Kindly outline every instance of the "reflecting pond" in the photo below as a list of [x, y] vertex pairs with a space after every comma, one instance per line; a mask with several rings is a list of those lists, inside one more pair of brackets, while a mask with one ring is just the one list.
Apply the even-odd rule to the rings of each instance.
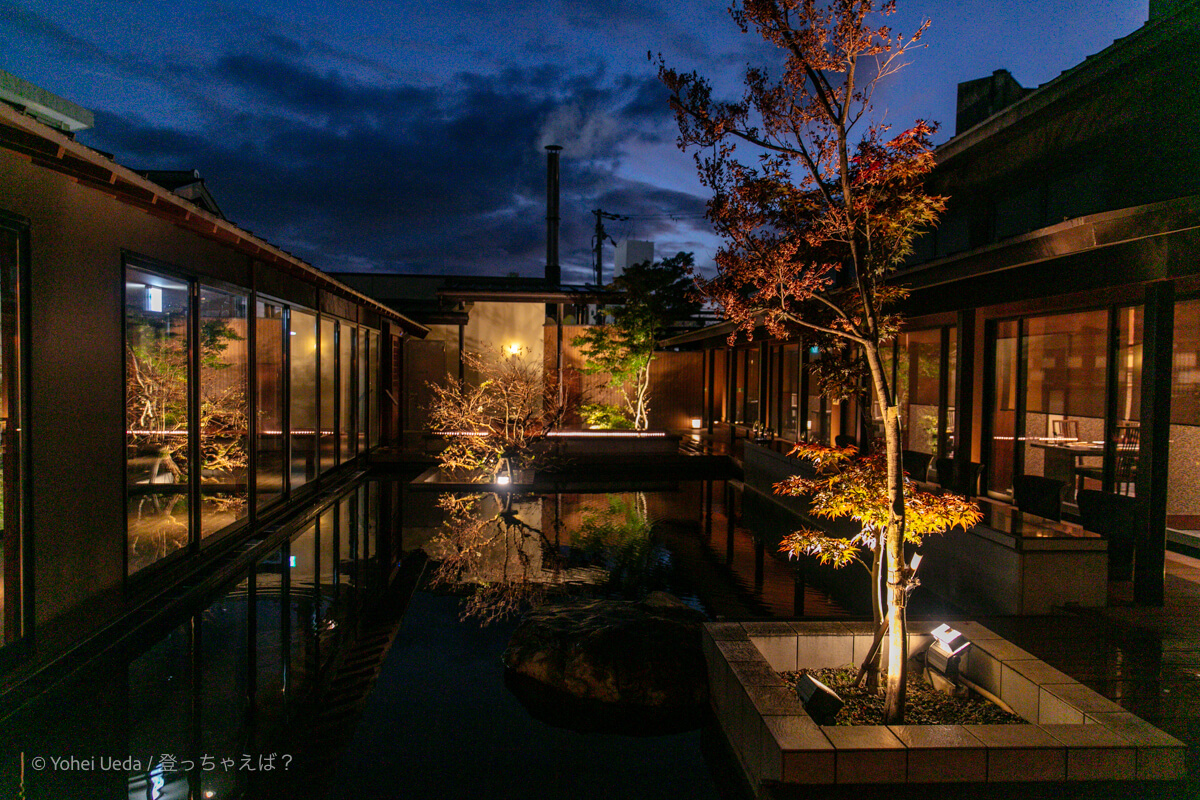
[[89, 798], [381, 797], [446, 795], [553, 797], [668, 796], [715, 797], [719, 794], [702, 751], [703, 732], [636, 737], [570, 731], [535, 721], [505, 685], [500, 655], [516, 621], [510, 617], [486, 626], [461, 618], [472, 594], [461, 585], [495, 586], [514, 576], [552, 595], [635, 597], [663, 588], [706, 614], [767, 615], [767, 594], [792, 595], [792, 568], [768, 558], [755, 575], [753, 539], [739, 528], [735, 559], [725, 560], [722, 494], [700, 480], [656, 484], [647, 492], [623, 482], [617, 490], [485, 497], [474, 511], [503, 522], [504, 536], [485, 536], [480, 558], [459, 561], [452, 581], [427, 566], [424, 582], [412, 597], [364, 710], [340, 723], [351, 744], [325, 773], [296, 786], [289, 780], [307, 772], [295, 759], [323, 733], [305, 726], [326, 696], [318, 691], [348, 639], [380, 597], [392, 568], [381, 552], [425, 553], [445, 562], [456, 543], [446, 537], [444, 493], [413, 490], [406, 481], [371, 480], [320, 501], [262, 544], [245, 569], [222, 586], [191, 599], [181, 616], [162, 618], [0, 724], [0, 797]]

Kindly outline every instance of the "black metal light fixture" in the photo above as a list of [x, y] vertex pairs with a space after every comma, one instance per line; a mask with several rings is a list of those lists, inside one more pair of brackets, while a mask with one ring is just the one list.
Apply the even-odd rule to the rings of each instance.
[[818, 725], [833, 725], [836, 715], [844, 705], [844, 701], [831, 689], [807, 672], [802, 672], [795, 688], [805, 710]]

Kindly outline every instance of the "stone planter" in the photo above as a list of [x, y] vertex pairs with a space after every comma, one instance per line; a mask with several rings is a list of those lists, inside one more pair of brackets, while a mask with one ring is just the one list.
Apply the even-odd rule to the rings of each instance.
[[663, 457], [679, 455], [680, 436], [659, 431], [638, 432], [628, 431], [560, 431], [552, 434], [548, 439], [549, 445], [557, 456], [570, 459], [576, 462], [629, 460], [634, 462], [647, 457]]
[[[1028, 721], [1025, 725], [872, 726], [838, 727], [816, 725], [778, 673], [803, 667], [818, 669], [861, 662], [873, 639], [870, 622], [718, 622], [705, 625], [704, 649], [709, 671], [710, 694], [716, 717], [756, 796], [762, 796], [772, 785], [966, 782], [1171, 780], [1184, 777], [1185, 745], [976, 623], [950, 621], [973, 642], [962, 673], [1003, 700]], [[928, 632], [936, 625], [910, 624], [909, 647], [914, 654], [933, 641]]]

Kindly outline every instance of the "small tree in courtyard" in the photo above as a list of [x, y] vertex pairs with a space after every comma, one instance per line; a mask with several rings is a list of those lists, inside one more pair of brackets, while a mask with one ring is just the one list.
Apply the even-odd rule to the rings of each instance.
[[[792, 476], [773, 486], [776, 494], [810, 497], [809, 514], [826, 519], [848, 518], [860, 524], [859, 532], [848, 539], [834, 537], [815, 529], [803, 529], [784, 536], [779, 550], [794, 558], [803, 554], [816, 557], [820, 563], [839, 568], [854, 563], [862, 565], [877, 579], [874, 554], [880, 550], [880, 542], [887, 533], [892, 513], [885, 456], [880, 451], [859, 458], [855, 447], [840, 448], [811, 443], [800, 443], [789, 454], [806, 460], [815, 468], [815, 477]], [[970, 528], [983, 517], [977, 506], [966, 498], [947, 493], [935, 494], [918, 490], [905, 476], [905, 513], [904, 542], [918, 546], [927, 535], [944, 533], [955, 527]], [[917, 586], [916, 570], [905, 567], [902, 571], [909, 588]], [[870, 561], [863, 561], [862, 552], [867, 551]]]
[[528, 467], [541, 453], [540, 446], [549, 433], [561, 425], [565, 405], [559, 401], [557, 386], [546, 382], [540, 365], [523, 354], [505, 355], [497, 351], [485, 354], [463, 351], [464, 364], [479, 378], [474, 382], [449, 379], [443, 384], [430, 384], [435, 396], [429, 413], [432, 431], [446, 435], [446, 444], [439, 457], [444, 468], [459, 473], [460, 477], [482, 481], [491, 480], [491, 471], [504, 458], [514, 467]]
[[[913, 577], [903, 561], [908, 519], [901, 454], [901, 420], [881, 355], [881, 346], [896, 336], [900, 319], [887, 308], [904, 294], [887, 280], [910, 252], [913, 238], [945, 209], [943, 199], [925, 194], [923, 182], [933, 164], [931, 141], [934, 127], [921, 121], [889, 140], [887, 126], [870, 122], [871, 96], [877, 83], [900, 69], [906, 52], [918, 42], [929, 22], [908, 37], [894, 33], [883, 21], [896, 7], [864, 0], [744, 0], [730, 12], [744, 34], [752, 30], [782, 51], [783, 63], [778, 80], [759, 67], [746, 68], [743, 97], [737, 102], [714, 101], [710, 83], [696, 73], [681, 73], [660, 63], [659, 77], [672, 93], [681, 149], [697, 148], [695, 158], [702, 182], [713, 192], [707, 215], [726, 243], [716, 256], [717, 275], [698, 282], [702, 292], [721, 305], [727, 319], [748, 336], [761, 324], [775, 337], [801, 336], [825, 350], [853, 350], [853, 358], [831, 360], [838, 365], [825, 379], [851, 387], [867, 375], [883, 420], [884, 453], [880, 454], [887, 513], [876, 531], [875, 572], [886, 570], [889, 649], [885, 723], [901, 722], [904, 713], [907, 648], [904, 608]], [[740, 159], [739, 145], [751, 148], [750, 159]]]
[[[544, 380], [541, 365], [526, 353], [509, 355], [496, 351], [485, 353], [463, 352], [464, 365], [478, 377], [474, 382], [448, 378], [445, 383], [431, 385], [434, 395], [429, 417], [432, 430], [445, 436], [445, 446], [438, 456], [443, 469], [459, 482], [495, 484], [502, 460], [513, 470], [530, 468], [546, 461], [545, 439], [560, 426], [565, 411], [556, 386]], [[445, 521], [431, 547], [439, 564], [432, 575], [433, 585], [456, 585], [469, 581], [476, 585], [463, 613], [487, 621], [503, 618], [541, 600], [558, 579], [557, 546], [539, 528], [520, 519], [521, 496], [512, 491], [444, 492], [437, 499]]]
[[624, 293], [621, 305], [604, 307], [603, 311], [612, 316], [612, 322], [591, 327], [572, 341], [573, 345], [580, 348], [586, 360], [582, 370], [588, 374], [610, 374], [609, 386], [620, 390], [625, 406], [636, 430], [648, 429], [651, 370], [657, 340], [670, 323], [692, 316], [699, 310], [699, 304], [692, 298], [690, 274], [694, 263], [692, 254], [682, 252], [654, 263], [647, 261], [629, 267], [609, 285], [610, 289]]

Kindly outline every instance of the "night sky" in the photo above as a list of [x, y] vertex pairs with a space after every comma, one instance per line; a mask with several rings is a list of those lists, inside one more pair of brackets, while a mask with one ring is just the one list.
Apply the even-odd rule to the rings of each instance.
[[[739, 34], [723, 3], [641, 0], [519, 0], [505, 4], [339, 0], [261, 0], [252, 3], [128, 0], [53, 0], [15, 4], [0, 0], [0, 67], [96, 112], [96, 127], [78, 138], [132, 168], [198, 169], [229, 219], [325, 270], [539, 275], [545, 260], [545, 144], [562, 144], [562, 257], [564, 281], [588, 280], [594, 207], [633, 218], [608, 225], [615, 238], [653, 239], [658, 256], [693, 250], [700, 264], [710, 264], [717, 242], [702, 218], [704, 197], [689, 156], [676, 149], [674, 122], [646, 53], [660, 51], [673, 66], [701, 71], [732, 96], [746, 61], [769, 64], [772, 54], [752, 37]], [[966, 0], [958, 2], [909, 1], [890, 22], [905, 33], [926, 16], [934, 21], [912, 63], [876, 95], [876, 110], [899, 129], [918, 116], [942, 122], [939, 143], [953, 134], [956, 84], [1007, 67], [1024, 87], [1042, 84], [1140, 26], [1147, 17], [1147, 0]]]

